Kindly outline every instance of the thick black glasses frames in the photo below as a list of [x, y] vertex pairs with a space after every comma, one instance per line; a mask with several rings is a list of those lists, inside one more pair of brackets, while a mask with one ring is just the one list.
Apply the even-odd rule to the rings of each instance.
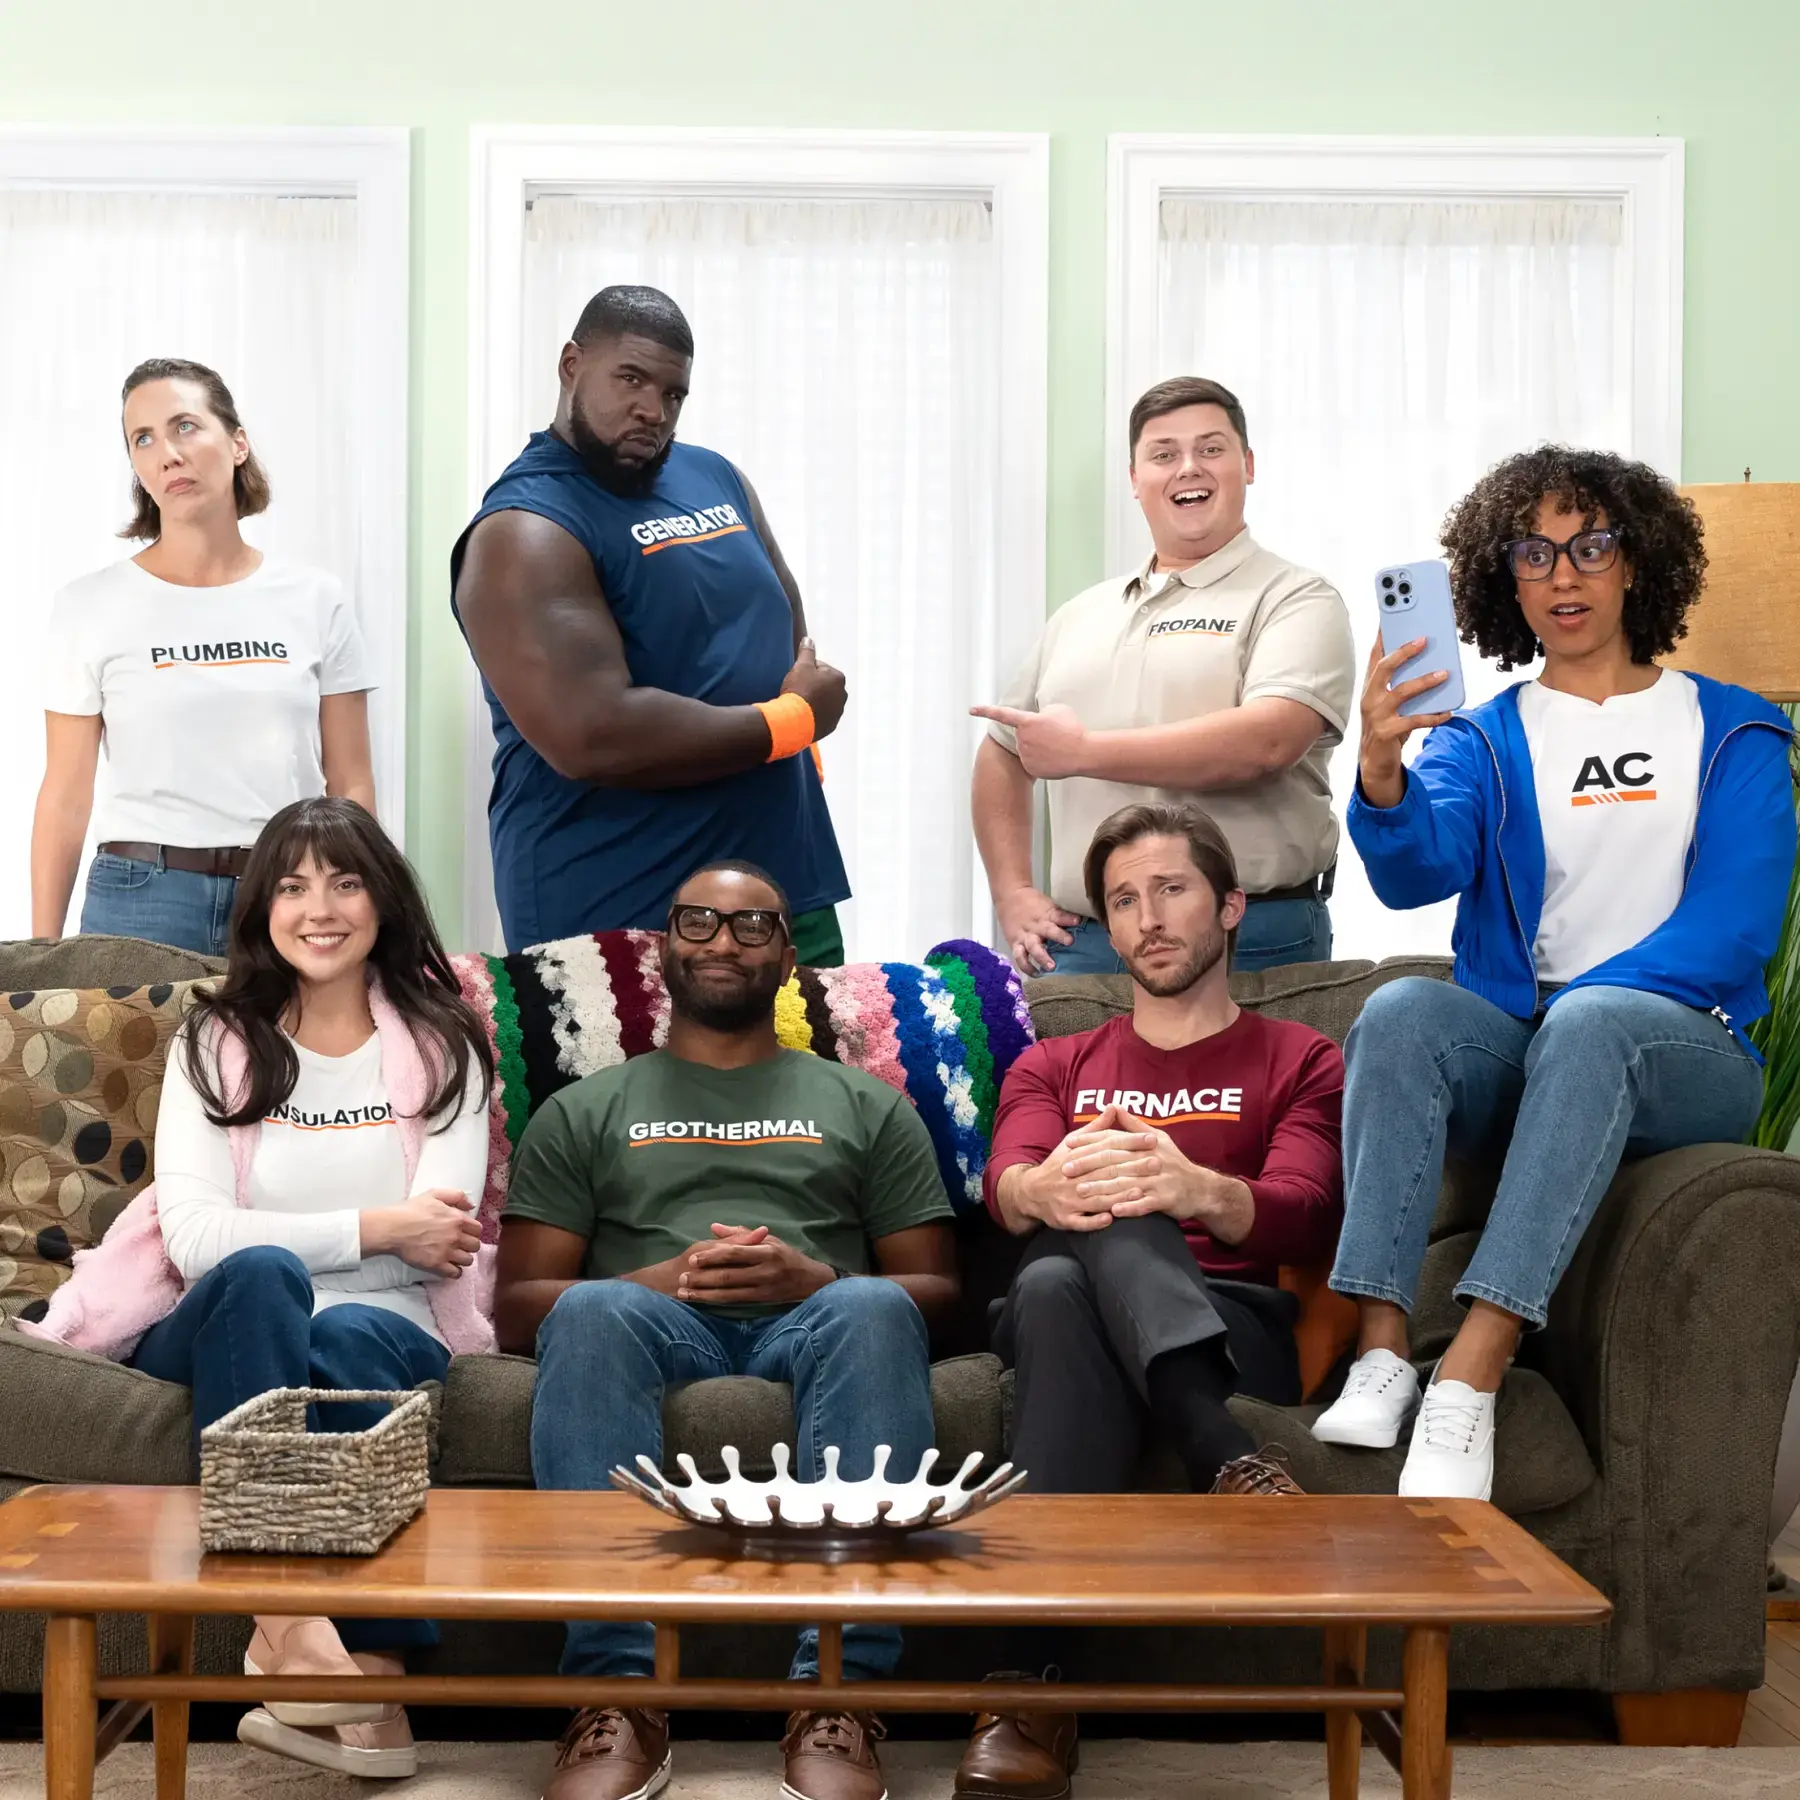
[[1619, 548], [1618, 534], [1606, 527], [1579, 532], [1561, 544], [1536, 533], [1507, 543], [1504, 547], [1511, 569], [1517, 578], [1529, 581], [1550, 579], [1559, 555], [1567, 555], [1572, 568], [1583, 574], [1606, 572], [1616, 562]]
[[769, 909], [743, 909], [727, 912], [701, 905], [677, 905], [670, 910], [670, 929], [686, 942], [709, 943], [717, 934], [722, 925], [727, 926], [736, 942], [746, 948], [764, 947], [772, 940], [778, 928], [786, 929], [780, 913]]

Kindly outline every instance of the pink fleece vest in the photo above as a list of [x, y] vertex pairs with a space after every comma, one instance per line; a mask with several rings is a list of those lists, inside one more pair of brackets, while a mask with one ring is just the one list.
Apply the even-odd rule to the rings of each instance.
[[[172, 1311], [183, 1295], [183, 1281], [164, 1251], [153, 1182], [120, 1214], [99, 1246], [75, 1254], [72, 1277], [55, 1292], [42, 1322], [14, 1322], [25, 1333], [119, 1361], [129, 1358], [144, 1333]], [[410, 1194], [427, 1123], [420, 1113], [429, 1096], [428, 1071], [415, 1040], [376, 982], [370, 984], [370, 1006], [380, 1041], [383, 1079], [398, 1125], [404, 1157], [406, 1192]], [[474, 1264], [457, 1279], [430, 1281], [423, 1286], [438, 1330], [454, 1354], [491, 1354], [497, 1349], [492, 1320], [497, 1219], [482, 1218], [483, 1241]], [[239, 1206], [246, 1206], [259, 1126], [247, 1125], [228, 1129]], [[242, 1040], [226, 1031], [216, 1038], [224, 1091], [239, 1092], [247, 1069]]]

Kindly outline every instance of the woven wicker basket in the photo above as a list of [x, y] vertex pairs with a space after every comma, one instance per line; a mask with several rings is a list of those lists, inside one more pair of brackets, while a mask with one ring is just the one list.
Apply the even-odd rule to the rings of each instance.
[[[429, 1401], [421, 1392], [276, 1389], [250, 1400], [202, 1431], [199, 1534], [204, 1551], [370, 1555], [423, 1507], [429, 1484]], [[306, 1407], [319, 1402], [387, 1402], [393, 1410], [369, 1430], [348, 1433], [306, 1432]]]

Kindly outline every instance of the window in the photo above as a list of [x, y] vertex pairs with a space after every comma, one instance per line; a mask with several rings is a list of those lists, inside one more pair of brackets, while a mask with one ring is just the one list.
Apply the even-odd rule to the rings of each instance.
[[[329, 568], [357, 598], [379, 689], [370, 699], [375, 768], [383, 820], [397, 839], [403, 835], [406, 528], [406, 141], [403, 133], [339, 132], [170, 137], [0, 130], [0, 382], [9, 428], [0, 438], [10, 657], [21, 670], [41, 667], [49, 597], [66, 581], [134, 551], [114, 534], [129, 514], [130, 473], [119, 430], [119, 390], [129, 369], [148, 355], [185, 356], [220, 369], [272, 481], [273, 505], [244, 532], [272, 554]], [[30, 924], [26, 845], [43, 762], [43, 713], [34, 693], [0, 717], [0, 749], [10, 773], [0, 798], [0, 834], [20, 850], [0, 870], [0, 936], [27, 936]]]
[[[606, 138], [514, 156], [504, 199], [519, 207], [516, 334], [489, 323], [488, 353], [517, 373], [505, 405], [490, 403], [480, 479], [489, 480], [556, 405], [555, 358], [587, 298], [609, 283], [648, 283], [672, 294], [696, 331], [696, 370], [680, 433], [727, 456], [749, 476], [800, 586], [820, 656], [845, 668], [851, 699], [840, 729], [822, 745], [827, 795], [855, 897], [843, 913], [847, 952], [858, 959], [915, 956], [943, 937], [988, 934], [989, 907], [968, 821], [969, 766], [977, 733], [966, 711], [1029, 644], [1043, 615], [1043, 156], [1041, 140], [907, 141], [770, 136], [706, 146], [674, 133], [649, 141]], [[467, 823], [468, 915], [476, 942], [493, 941], [493, 911], [485, 816], [491, 736], [478, 701]], [[1027, 437], [1035, 461], [1003, 441], [1002, 418]]]
[[[1258, 466], [1248, 516], [1259, 540], [1326, 575], [1345, 596], [1362, 658], [1377, 634], [1369, 580], [1381, 564], [1440, 554], [1436, 532], [1448, 508], [1493, 461], [1547, 439], [1615, 449], [1677, 473], [1679, 438], [1680, 145], [1507, 146], [1226, 140], [1215, 151], [1186, 140], [1114, 140], [1114, 206], [1125, 243], [1115, 282], [1109, 418], [1117, 471], [1125, 469], [1124, 421], [1132, 399], [1154, 380], [1176, 373], [1208, 374], [1243, 400]], [[1346, 841], [1333, 906], [1337, 955], [1372, 956], [1446, 951], [1453, 905], [1393, 914], [1376, 901]], [[1125, 568], [1148, 550], [1141, 519], [1126, 487], [1108, 496], [1111, 566]], [[1514, 681], [1463, 648], [1471, 703]], [[1355, 721], [1331, 765], [1340, 815], [1354, 782]]]

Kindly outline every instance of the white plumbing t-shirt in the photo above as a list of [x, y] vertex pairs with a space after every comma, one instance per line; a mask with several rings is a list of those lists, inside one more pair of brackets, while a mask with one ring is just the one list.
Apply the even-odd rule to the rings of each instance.
[[324, 794], [318, 710], [321, 696], [368, 690], [372, 684], [354, 610], [340, 583], [320, 570], [269, 561], [243, 580], [218, 587], [188, 587], [165, 582], [127, 559], [70, 583], [51, 602], [51, 654], [42, 704], [49, 712], [102, 717], [105, 770], [95, 811], [96, 838], [201, 847], [252, 845], [270, 816], [294, 800]]
[[[154, 1135], [158, 1216], [168, 1256], [189, 1286], [234, 1251], [261, 1244], [292, 1250], [313, 1276], [315, 1310], [351, 1301], [393, 1310], [440, 1340], [423, 1284], [435, 1279], [391, 1254], [362, 1258], [360, 1216], [365, 1210], [399, 1204], [408, 1197], [401, 1140], [383, 1079], [379, 1035], [373, 1035], [357, 1050], [341, 1057], [325, 1056], [294, 1043], [299, 1075], [291, 1098], [262, 1122], [251, 1168], [247, 1207], [239, 1207], [228, 1133], [209, 1122], [187, 1072], [185, 1048], [171, 1046]], [[410, 1193], [439, 1187], [463, 1192], [478, 1206], [485, 1179], [490, 1139], [478, 1072], [471, 1070], [463, 1109], [445, 1131], [424, 1136]]]
[[1568, 981], [1636, 944], [1665, 922], [1680, 899], [1697, 816], [1703, 726], [1695, 684], [1683, 674], [1665, 669], [1649, 688], [1596, 703], [1531, 681], [1519, 687], [1518, 706], [1533, 766], [1546, 858], [1546, 882], [1534, 956], [1541, 981]]

